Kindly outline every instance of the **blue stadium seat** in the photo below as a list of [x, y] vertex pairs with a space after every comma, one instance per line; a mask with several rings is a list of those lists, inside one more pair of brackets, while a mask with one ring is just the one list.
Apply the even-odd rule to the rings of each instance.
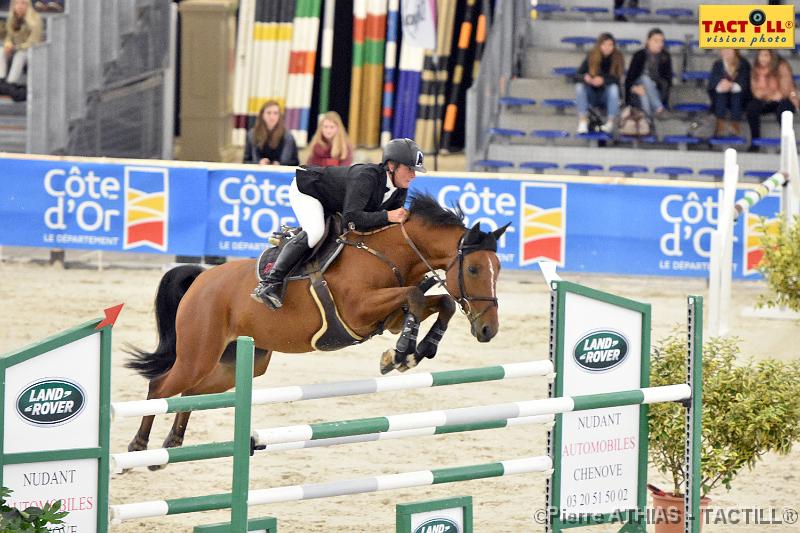
[[627, 177], [632, 177], [636, 173], [645, 173], [649, 171], [648, 167], [640, 165], [613, 165], [609, 167], [609, 171], [614, 172], [619, 172], [623, 173]]
[[760, 180], [765, 180], [772, 176], [776, 172], [774, 171], [752, 170], [743, 172], [744, 177], [758, 178]]
[[552, 69], [552, 73], [557, 76], [563, 76], [567, 78], [567, 81], [572, 81], [577, 72], [577, 67], [557, 67]]
[[613, 9], [616, 16], [622, 16], [626, 17], [628, 16], [635, 17], [639, 15], [646, 15], [651, 13], [649, 9], [643, 8], [625, 7]]
[[711, 177], [718, 181], [722, 179], [724, 175], [724, 169], [720, 168], [705, 168], [707, 169], [702, 169], [698, 171], [698, 175]]
[[710, 108], [709, 104], [696, 102], [694, 103], [682, 103], [672, 106], [673, 111], [681, 112], [685, 112], [691, 115], [698, 113], [703, 113], [708, 112]]
[[525, 137], [525, 132], [517, 129], [507, 128], [493, 127], [488, 130], [490, 138], [501, 138], [507, 141], [508, 140], [515, 137], [520, 138]]
[[561, 130], [552, 130], [542, 129], [540, 130], [533, 130], [530, 134], [534, 137], [554, 140], [559, 139], [567, 138], [571, 135], [567, 131]]
[[682, 81], [694, 81], [698, 83], [708, 80], [710, 76], [710, 71], [686, 71], [682, 73]]
[[572, 107], [576, 105], [574, 100], [570, 99], [546, 99], [542, 101], [542, 105], [555, 108], [558, 113], [564, 113], [565, 108]]
[[677, 146], [682, 149], [686, 149], [689, 144], [698, 144], [701, 140], [695, 137], [683, 135], [668, 135], [663, 138], [663, 142], [667, 144], [672, 144]]
[[776, 137], [772, 138], [768, 137], [767, 138], [763, 137], [753, 138], [751, 142], [754, 146], [765, 147], [780, 147], [781, 139]]
[[666, 39], [664, 44], [666, 48], [675, 48], [684, 47], [686, 44], [686, 42], [681, 40], [673, 39]]
[[616, 40], [617, 45], [623, 48], [627, 48], [629, 46], [641, 46], [642, 42], [638, 39], [628, 38], [621, 38]]
[[483, 167], [486, 169], [498, 170], [504, 168], [513, 168], [514, 166], [512, 161], [501, 160], [483, 159], [482, 160], [478, 160], [474, 163], [476, 166]]
[[531, 8], [535, 10], [540, 14], [550, 14], [558, 12], [565, 12], [566, 10], [565, 8], [557, 4], [539, 4]]
[[602, 165], [585, 163], [572, 163], [564, 165], [564, 169], [578, 171], [582, 175], [587, 175], [591, 171], [601, 171], [605, 169]]
[[553, 162], [539, 161], [527, 161], [519, 164], [519, 169], [529, 169], [534, 171], [534, 173], [539, 173], [540, 175], [544, 171], [550, 169], [556, 169], [560, 166], [558, 164]]
[[745, 139], [739, 136], [724, 136], [720, 137], [712, 137], [708, 139], [709, 144], [713, 146], [729, 146], [734, 147], [739, 146], [743, 146], [747, 144]]
[[509, 107], [513, 107], [524, 106], [528, 105], [532, 106], [536, 104], [535, 100], [531, 98], [507, 96], [499, 98], [499, 102], [502, 106]]
[[657, 174], [663, 174], [667, 175], [669, 179], [678, 179], [682, 175], [691, 175], [694, 173], [692, 168], [688, 167], [676, 166], [655, 167], [654, 172]]
[[576, 6], [571, 8], [573, 12], [579, 12], [590, 15], [610, 13], [608, 8], [596, 6]]
[[641, 136], [633, 136], [619, 135], [617, 139], [618, 142], [627, 143], [644, 143], [649, 144], [656, 143], [658, 139], [655, 135]]
[[800, 83], [800, 74], [795, 74], [794, 73], [793, 78], [796, 83]]
[[569, 36], [561, 39], [561, 42], [567, 44], [571, 44], [581, 49], [587, 45], [595, 43], [597, 37], [581, 36]]
[[662, 8], [655, 11], [655, 15], [665, 16], [673, 18], [694, 18], [694, 13], [691, 9], [681, 8]]
[[587, 133], [576, 134], [576, 138], [582, 139], [588, 141], [595, 147], [598, 143], [604, 141], [610, 141], [613, 139], [612, 136], [607, 133], [603, 132], [589, 132]]

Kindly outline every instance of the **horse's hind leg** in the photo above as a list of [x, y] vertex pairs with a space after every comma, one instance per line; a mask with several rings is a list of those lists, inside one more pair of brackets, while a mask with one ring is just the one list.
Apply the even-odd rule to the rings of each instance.
[[[148, 446], [150, 435], [155, 416], [153, 415], [143, 417], [136, 434], [128, 446], [128, 451], [131, 452], [135, 451], [146, 450]], [[164, 376], [160, 376], [150, 381], [147, 398], [148, 400], [155, 398], [155, 390], [157, 390], [160, 380], [162, 380]]]
[[[224, 352], [221, 360], [210, 374], [195, 386], [184, 392], [182, 396], [188, 396], [224, 392], [235, 386], [235, 364], [229, 364], [235, 362], [236, 343], [230, 343]], [[163, 443], [163, 448], [180, 447], [183, 443], [191, 411], [177, 413], [170, 431]], [[254, 377], [264, 374], [268, 366], [271, 355], [271, 351], [255, 349]], [[165, 465], [148, 467], [152, 470], [163, 469]]]

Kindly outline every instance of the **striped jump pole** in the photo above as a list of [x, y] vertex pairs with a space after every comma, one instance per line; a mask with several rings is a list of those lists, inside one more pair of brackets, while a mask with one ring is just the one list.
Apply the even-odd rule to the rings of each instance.
[[[517, 378], [553, 375], [553, 364], [548, 360], [542, 360], [469, 369], [423, 373], [357, 380], [271, 388], [254, 390], [252, 404], [259, 405], [377, 393], [381, 392], [419, 389], [451, 385], [495, 381]], [[190, 411], [196, 411], [235, 407], [236, 403], [235, 393], [229, 392], [205, 395], [112, 403], [112, 416], [116, 418], [145, 416]]]
[[756, 189], [752, 189], [745, 192], [744, 197], [737, 201], [734, 205], [735, 212], [734, 215], [734, 221], [738, 219], [743, 213], [762, 199], [786, 184], [789, 176], [783, 172], [777, 172], [758, 185]]
[[479, 423], [499, 419], [562, 413], [628, 405], [635, 405], [684, 400], [691, 397], [691, 388], [687, 383], [656, 387], [648, 387], [626, 391], [505, 403], [492, 405], [412, 413], [391, 416], [288, 426], [254, 430], [252, 434], [253, 445], [257, 447], [292, 442], [424, 428], [429, 427]]
[[[394, 474], [315, 484], [289, 486], [249, 491], [248, 506], [360, 494], [388, 490], [418, 487], [535, 472], [546, 472], [552, 469], [552, 462], [549, 456], [538, 456], [492, 463]], [[228, 508], [231, 498], [230, 492], [213, 495], [115, 505], [111, 505], [111, 520], [116, 524], [129, 520]]]
[[[325, 439], [290, 442], [269, 446], [269, 452], [334, 446], [348, 444], [457, 433], [538, 424], [548, 424], [554, 421], [553, 414], [509, 419], [493, 420], [480, 423], [433, 427], [338, 437]], [[124, 470], [141, 467], [158, 466], [175, 463], [234, 456], [234, 441], [206, 444], [144, 450], [111, 454], [110, 458], [113, 471], [118, 473]]]

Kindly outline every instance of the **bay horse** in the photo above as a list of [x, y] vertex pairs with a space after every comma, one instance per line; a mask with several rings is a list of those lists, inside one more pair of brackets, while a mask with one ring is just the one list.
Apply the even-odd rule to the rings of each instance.
[[[325, 279], [342, 322], [364, 340], [386, 329], [394, 333], [402, 332], [395, 349], [386, 351], [382, 359], [382, 372], [412, 368], [423, 358], [432, 358], [458, 303], [469, 320], [472, 335], [480, 342], [489, 342], [499, 329], [496, 283], [501, 266], [496, 254], [497, 242], [509, 224], [492, 232], [482, 232], [478, 223], [467, 230], [460, 209], [443, 209], [431, 195], [416, 194], [411, 198], [408, 221], [368, 233], [347, 232], [338, 238], [346, 244], [335, 262], [325, 271]], [[288, 281], [283, 307], [273, 311], [249, 297], [256, 280], [254, 260], [237, 260], [205, 270], [198, 265], [182, 265], [167, 272], [161, 279], [155, 301], [156, 319], [160, 342], [152, 353], [133, 348], [128, 365], [150, 381], [147, 399], [223, 392], [235, 386], [235, 341], [238, 336], [251, 336], [255, 342], [254, 377], [265, 374], [273, 351], [298, 354], [315, 350], [311, 339], [323, 326], [322, 316], [310, 292], [308, 279]], [[182, 445], [191, 412], [177, 413], [172, 427], [164, 442], [164, 448]], [[128, 451], [146, 450], [154, 416], [145, 416]], [[416, 344], [418, 324], [435, 312], [439, 315], [424, 339]], [[444, 294], [425, 296], [431, 272], [448, 291]], [[445, 270], [445, 279], [438, 278], [434, 270]]]

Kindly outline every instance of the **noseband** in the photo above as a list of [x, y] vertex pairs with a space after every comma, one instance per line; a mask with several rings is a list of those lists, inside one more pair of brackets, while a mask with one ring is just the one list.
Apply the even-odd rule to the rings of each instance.
[[[438, 284], [446, 289], [448, 293], [458, 304], [470, 323], [472, 324], [484, 315], [491, 307], [498, 307], [498, 298], [491, 296], [472, 296], [466, 293], [464, 278], [464, 257], [470, 253], [480, 250], [478, 246], [470, 245], [465, 247], [464, 242], [466, 231], [461, 235], [455, 256], [445, 269], [446, 273], [458, 263], [458, 297], [454, 294], [447, 285], [446, 281], [439, 276], [435, 269], [416, 246], [408, 234], [403, 223], [400, 223], [401, 229], [406, 241], [410, 247], [425, 264], [433, 278], [437, 280]], [[473, 310], [471, 302], [477, 301], [491, 302], [481, 312]]]

